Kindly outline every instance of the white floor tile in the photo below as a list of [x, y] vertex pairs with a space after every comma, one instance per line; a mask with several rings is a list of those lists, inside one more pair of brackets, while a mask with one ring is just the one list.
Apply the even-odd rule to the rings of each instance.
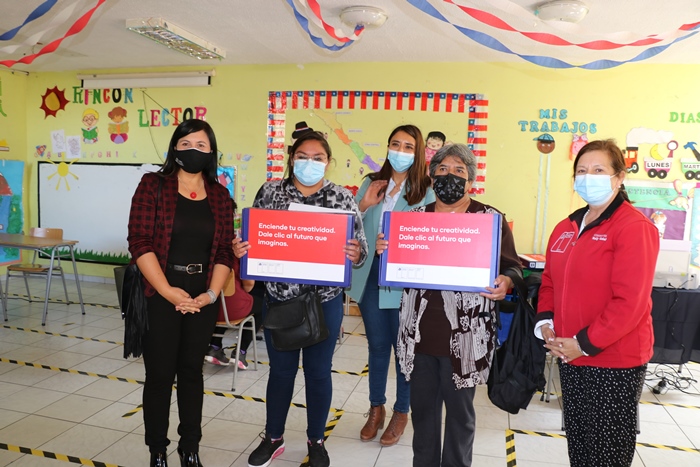
[[[143, 413], [139, 409], [131, 417], [122, 417], [142, 403], [143, 386], [96, 377], [24, 366], [0, 361], [0, 442], [125, 466], [146, 465], [150, 454], [144, 443]], [[0, 358], [144, 381], [143, 359], [122, 359], [123, 322], [117, 309], [88, 306], [84, 317], [77, 305], [50, 304], [47, 326], [41, 326], [42, 303], [10, 300], [10, 321], [0, 328]], [[398, 444], [388, 448], [380, 447], [379, 438], [367, 443], [359, 441], [359, 432], [366, 421], [365, 414], [369, 406], [367, 377], [347, 374], [362, 372], [367, 362], [367, 346], [362, 319], [346, 315], [343, 322], [344, 330], [350, 333], [335, 350], [332, 406], [345, 410], [326, 443], [334, 467], [404, 467], [412, 464], [412, 427], [410, 423]], [[259, 433], [264, 429], [266, 410], [264, 402], [206, 395], [204, 399], [203, 436], [200, 453], [206, 467], [247, 467], [248, 454], [260, 443]], [[540, 394], [534, 395], [529, 407], [517, 415], [509, 415], [492, 406], [483, 386], [476, 391], [477, 428], [473, 463], [475, 467], [505, 466], [505, 429], [510, 428], [560, 434], [561, 413], [559, 396], [553, 395], [550, 403], [540, 402]], [[642, 433], [637, 439], [641, 442], [700, 449], [700, 413], [699, 409], [642, 403], [640, 410]], [[515, 442], [517, 464], [521, 467], [551, 467], [569, 465], [565, 439], [516, 434]], [[286, 451], [270, 467], [298, 467], [306, 455], [306, 410], [291, 406], [285, 433]], [[638, 447], [633, 467], [700, 466], [700, 453]], [[239, 371], [235, 394], [265, 399], [270, 365], [260, 363], [258, 371]], [[203, 366], [205, 389], [231, 393], [232, 367]], [[0, 449], [0, 466], [58, 466], [66, 463], [31, 455], [20, 454]], [[117, 302], [113, 284], [84, 282], [85, 302], [113, 305]], [[645, 389], [641, 400], [700, 407], [700, 397], [673, 391], [658, 396]], [[178, 417], [177, 398], [173, 391], [168, 435], [172, 442], [168, 449], [170, 464], [180, 465], [176, 451]], [[387, 423], [395, 397], [395, 370], [392, 361], [387, 388]], [[303, 371], [298, 371], [293, 401], [305, 403]], [[684, 366], [684, 375], [692, 374], [700, 380], [700, 364]], [[264, 342], [256, 342], [260, 362], [269, 362]], [[555, 370], [551, 392], [559, 391], [558, 375]], [[78, 339], [72, 336], [112, 341], [117, 344]], [[224, 345], [234, 344], [235, 338], [227, 334]], [[31, 284], [32, 290], [41, 290], [41, 280]], [[57, 335], [28, 332], [33, 329]]]

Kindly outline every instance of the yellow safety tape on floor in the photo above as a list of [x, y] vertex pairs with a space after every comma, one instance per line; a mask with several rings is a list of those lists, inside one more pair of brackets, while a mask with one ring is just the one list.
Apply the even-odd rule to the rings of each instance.
[[[353, 372], [349, 371], [339, 370], [332, 369], [331, 372], [337, 374], [349, 375], [356, 376], [368, 376], [368, 365], [364, 365], [366, 366], [359, 372]], [[257, 361], [257, 364], [268, 365], [268, 367], [270, 363], [266, 361]], [[299, 365], [298, 369], [303, 369], [303, 367]]]
[[515, 433], [511, 430], [506, 430], [506, 453], [507, 467], [516, 467], [517, 465], [516, 459], [515, 442]]
[[366, 337], [366, 334], [353, 332], [343, 332], [344, 335], [349, 335], [362, 337]]
[[132, 416], [142, 410], [143, 410], [143, 404], [139, 405], [134, 409], [122, 415], [122, 418], [128, 418]]
[[34, 367], [39, 369], [43, 369], [61, 372], [95, 377], [134, 384], [143, 384], [145, 382], [129, 378], [120, 377], [109, 375], [105, 375], [79, 370], [69, 369], [36, 363], [31, 362], [27, 362], [4, 358], [0, 357], [0, 362], [9, 363], [23, 366]]
[[652, 401], [644, 401], [640, 400], [639, 402], [640, 404], [651, 405], [670, 407], [684, 408], [689, 409], [700, 409], [700, 406], [688, 405], [678, 404], [672, 403], [668, 403]]
[[59, 337], [63, 337], [83, 340], [88, 341], [98, 342], [119, 345], [123, 345], [123, 342], [105, 340], [101, 339], [83, 337], [46, 331], [41, 330], [24, 328], [6, 325], [1, 326], [6, 329], [15, 330], [26, 332]]
[[110, 464], [94, 460], [81, 458], [73, 456], [34, 449], [2, 443], [0, 443], [0, 449], [12, 452], [26, 454], [38, 457], [42, 457], [92, 467], [121, 467], [116, 464]]
[[[648, 443], [636, 442], [637, 447], [646, 447], [665, 450], [678, 451], [693, 453], [700, 453], [700, 449], [687, 447]], [[565, 434], [540, 432], [525, 430], [521, 430], [513, 429], [512, 431], [517, 434], [523, 434], [533, 436], [549, 437], [552, 438], [566, 439]]]
[[[31, 301], [29, 296], [21, 294], [11, 293], [7, 295], [11, 298], [16, 298], [23, 299], [29, 301], [44, 303], [45, 301], [45, 297], [31, 296]], [[110, 305], [95, 303], [91, 303], [83, 302], [83, 305], [87, 306], [91, 306], [100, 308], [117, 309], [121, 308], [117, 305]], [[72, 301], [67, 301], [60, 299], [53, 298], [49, 298], [48, 302], [58, 304], [71, 304], [78, 305], [81, 303]]]

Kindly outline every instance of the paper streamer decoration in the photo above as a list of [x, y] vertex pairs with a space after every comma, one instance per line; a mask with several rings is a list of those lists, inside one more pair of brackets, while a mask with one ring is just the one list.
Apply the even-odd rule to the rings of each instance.
[[17, 33], [27, 24], [39, 18], [48, 12], [57, 2], [57, 0], [47, 0], [40, 5], [33, 11], [29, 15], [22, 24], [12, 29], [7, 31], [0, 36], [0, 41], [5, 41], [14, 38]]
[[[302, 28], [309, 36], [312, 42], [319, 47], [332, 51], [339, 51], [353, 44], [354, 40], [346, 37], [343, 45], [326, 45], [323, 40], [312, 33], [309, 27], [309, 20], [298, 9], [293, 0], [287, 0], [288, 3], [294, 11], [295, 17]], [[359, 37], [360, 31], [353, 35], [355, 37]], [[335, 30], [331, 27], [329, 25], [329, 29], [333, 29], [335, 34]], [[320, 9], [319, 14], [320, 16]]]
[[[534, 41], [549, 45], [558, 46], [573, 46], [593, 50], [609, 50], [626, 47], [635, 46], [635, 47], [656, 44], [664, 41], [666, 39], [657, 35], [650, 36], [627, 43], [618, 43], [606, 40], [598, 40], [581, 43], [573, 43], [553, 34], [538, 32], [526, 32], [515, 29], [507, 23], [491, 13], [457, 4], [452, 0], [442, 0], [446, 3], [454, 5], [473, 18], [482, 23], [495, 28], [507, 31], [518, 33]], [[700, 26], [700, 22], [683, 25], [671, 34], [677, 34], [683, 32], [692, 31]]]
[[63, 40], [82, 31], [88, 23], [94, 13], [106, 0], [98, 0], [96, 5], [77, 20], [69, 29], [64, 36], [51, 42], [45, 46], [38, 52], [34, 54], [26, 56], [18, 60], [6, 60], [0, 61], [0, 65], [3, 65], [9, 68], [18, 63], [26, 64], [30, 64], [38, 57], [42, 55], [51, 53], [57, 50]]
[[33, 34], [20, 43], [6, 46], [0, 48], [0, 56], [6, 54], [8, 55], [13, 53], [21, 47], [32, 47], [41, 42], [43, 37], [58, 27], [64, 25], [75, 9], [82, 0], [75, 0], [71, 5], [62, 6], [61, 10], [50, 22], [46, 28]]
[[659, 54], [672, 45], [693, 36], [699, 32], [700, 24], [696, 25], [692, 32], [684, 36], [677, 38], [668, 44], [647, 49], [631, 59], [621, 61], [602, 59], [580, 65], [574, 65], [553, 57], [521, 54], [513, 51], [493, 37], [487, 34], [454, 24], [446, 18], [439, 12], [426, 0], [406, 0], [413, 6], [427, 14], [454, 27], [461, 33], [476, 42], [491, 49], [520, 57], [524, 60], [539, 66], [558, 69], [575, 68], [598, 70], [613, 68], [628, 63], [643, 61]]
[[[684, 34], [684, 25], [677, 29], [657, 34], [642, 35], [628, 31], [620, 31], [606, 34], [594, 33], [583, 24], [572, 23], [560, 21], [546, 22], [548, 28], [558, 30], [568, 34], [573, 34], [583, 36], [593, 36], [599, 39], [603, 39], [615, 42], [632, 42], [647, 37], [659, 38], [665, 40], [672, 39]], [[507, 13], [508, 15], [517, 17], [527, 22], [531, 22], [533, 18], [533, 12], [517, 4], [511, 0], [486, 0], [491, 6]]]
[[343, 32], [333, 27], [323, 20], [320, 9], [320, 6], [316, 0], [306, 0], [308, 5], [317, 18], [321, 23], [323, 28], [331, 37], [340, 42], [350, 42], [358, 39], [360, 35], [364, 30], [364, 26], [358, 25], [355, 31], [357, 32], [350, 36], [345, 36]]

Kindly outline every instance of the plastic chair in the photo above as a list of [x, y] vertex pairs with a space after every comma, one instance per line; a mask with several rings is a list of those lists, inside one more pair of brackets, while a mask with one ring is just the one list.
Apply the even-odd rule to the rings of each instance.
[[[240, 344], [242, 337], [243, 330], [249, 330], [255, 336], [257, 330], [255, 320], [253, 314], [252, 314], [240, 319], [231, 321], [229, 320], [223, 289], [221, 295], [221, 304], [225, 321], [217, 322], [217, 326], [224, 326], [234, 330], [238, 330], [238, 341]], [[256, 340], [254, 336], [252, 342], [253, 346], [254, 366], [254, 370], [257, 371], [258, 367], [258, 360]], [[238, 370], [238, 365], [235, 361], [231, 391], [235, 391], [235, 383]]]
[[[31, 275], [42, 275], [47, 277], [47, 286], [46, 295], [48, 298], [49, 290], [49, 278], [48, 276], [50, 269], [49, 265], [36, 263], [38, 253], [35, 249], [33, 258], [31, 263], [12, 264], [7, 267], [7, 271], [3, 307], [4, 305], [5, 320], [7, 321], [7, 310], [9, 290], [9, 280], [12, 275], [16, 277], [21, 274], [24, 280], [29, 302], [32, 302], [27, 277]], [[63, 230], [56, 228], [31, 228], [29, 236], [41, 238], [56, 239], [63, 239]], [[61, 277], [66, 299], [66, 304], [68, 304], [69, 300], [65, 278], [61, 262], [61, 253], [56, 253], [56, 264], [53, 266], [52, 275]]]

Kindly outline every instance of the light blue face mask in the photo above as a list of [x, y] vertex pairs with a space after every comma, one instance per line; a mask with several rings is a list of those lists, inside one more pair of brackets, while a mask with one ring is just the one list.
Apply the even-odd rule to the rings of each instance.
[[393, 150], [388, 150], [388, 159], [393, 169], [397, 172], [402, 173], [406, 171], [413, 165], [414, 161], [414, 155], [409, 153], [400, 152]]
[[294, 176], [303, 186], [313, 186], [323, 179], [325, 173], [326, 165], [325, 163], [316, 161], [309, 159], [303, 160], [294, 160], [293, 171]]
[[575, 176], [574, 189], [585, 202], [592, 206], [599, 206], [604, 204], [610, 200], [614, 193], [609, 180], [615, 175], [610, 176], [603, 174], [584, 174]]

